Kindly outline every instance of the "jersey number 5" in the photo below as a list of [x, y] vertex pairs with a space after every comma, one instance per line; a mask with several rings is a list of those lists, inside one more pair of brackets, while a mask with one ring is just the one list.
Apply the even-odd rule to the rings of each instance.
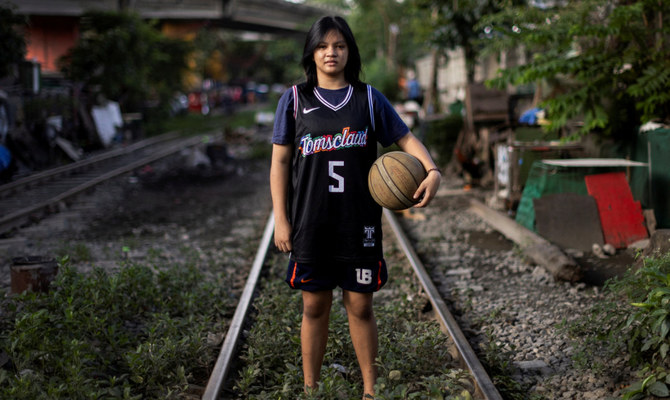
[[344, 167], [344, 161], [329, 161], [328, 171], [329, 177], [333, 178], [336, 182], [336, 185], [334, 184], [329, 185], [329, 192], [334, 193], [344, 193], [344, 177], [340, 175], [335, 172], [335, 167]]

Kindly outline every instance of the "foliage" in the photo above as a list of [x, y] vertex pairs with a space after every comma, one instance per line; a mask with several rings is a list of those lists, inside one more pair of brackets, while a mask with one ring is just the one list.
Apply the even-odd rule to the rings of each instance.
[[264, 43], [261, 50], [254, 79], [260, 82], [273, 83], [283, 83], [289, 85], [294, 84], [302, 80], [304, 73], [299, 61], [302, 55], [302, 44], [290, 39], [279, 38], [269, 43]]
[[506, 6], [499, 13], [486, 17], [479, 26], [491, 32], [486, 41], [489, 50], [496, 51], [522, 48], [533, 56], [527, 64], [505, 68], [491, 83], [496, 86], [531, 84], [548, 85], [552, 91], [545, 96], [543, 106], [548, 109], [549, 130], [557, 131], [575, 123], [579, 125], [575, 133], [582, 136], [590, 132], [601, 132], [617, 138], [627, 138], [634, 134], [639, 124], [656, 119], [667, 119], [670, 114], [670, 40], [670, 2], [644, 0], [622, 1], [581, 0], [561, 3], [558, 7], [545, 9], [523, 6]]
[[379, 59], [374, 59], [364, 65], [363, 69], [363, 73], [365, 81], [373, 86], [391, 100], [396, 100], [400, 96], [397, 77], [397, 71], [394, 69], [387, 69], [385, 60]]
[[80, 41], [59, 61], [66, 76], [73, 81], [80, 82], [94, 95], [101, 94], [108, 98], [119, 102], [124, 112], [141, 111], [150, 101], [166, 105], [173, 93], [181, 87], [181, 73], [186, 70], [186, 57], [191, 47], [185, 42], [165, 37], [155, 29], [152, 23], [143, 21], [135, 13], [97, 12], [87, 12], [82, 18]]
[[[197, 32], [193, 41], [193, 51], [191, 55], [192, 72], [199, 78], [188, 81], [188, 89], [199, 89], [198, 85], [200, 78], [224, 83], [243, 84], [249, 81], [265, 83], [294, 83], [302, 77], [302, 69], [299, 64], [303, 44], [292, 38], [275, 37], [271, 40], [263, 39], [252, 40], [242, 39], [235, 33], [204, 28]], [[307, 25], [304, 30], [308, 29]]]
[[221, 322], [235, 307], [223, 284], [215, 279], [207, 281], [193, 266], [162, 267], [127, 264], [114, 274], [97, 268], [89, 275], [78, 273], [66, 264], [61, 264], [61, 271], [48, 294], [25, 293], [18, 296], [5, 297], [2, 301], [3, 312], [0, 316], [0, 349], [10, 357], [11, 365], [0, 370], [0, 398], [24, 399], [147, 398], [174, 398], [185, 391], [190, 382], [201, 385], [216, 355], [215, 350], [206, 341], [207, 333], [221, 330]]
[[274, 112], [277, 100], [274, 98], [258, 108], [242, 109], [230, 114], [220, 113], [205, 115], [197, 113], [190, 113], [176, 116], [163, 124], [163, 127], [168, 131], [180, 131], [184, 133], [204, 133], [214, 131], [220, 131], [229, 132], [241, 129], [248, 129], [256, 124], [255, 118], [257, 113], [262, 112]]
[[23, 60], [26, 52], [26, 46], [24, 37], [17, 29], [18, 26], [25, 24], [25, 18], [15, 14], [11, 5], [4, 2], [0, 4], [0, 78], [7, 76], [11, 70], [11, 66]]
[[416, 40], [411, 21], [408, 17], [411, 5], [407, 2], [401, 2], [394, 0], [357, 0], [349, 21], [354, 32], [364, 65], [374, 60], [380, 63], [384, 62], [386, 68], [395, 73], [400, 72], [402, 67], [413, 67], [413, 62], [420, 53], [421, 49]]
[[484, 35], [484, 28], [478, 25], [479, 21], [487, 15], [496, 13], [500, 8], [498, 0], [411, 0], [417, 11], [414, 22], [421, 34], [445, 57], [446, 51], [458, 48], [462, 49], [465, 56], [468, 82], [474, 82], [475, 66], [483, 45], [475, 40]]
[[669, 397], [670, 377], [670, 365], [667, 357], [670, 346], [670, 253], [657, 257], [644, 259], [643, 266], [637, 270], [629, 270], [622, 278], [610, 280], [605, 287], [610, 299], [594, 307], [588, 316], [566, 326], [570, 334], [574, 337], [583, 365], [591, 364], [594, 359], [606, 360], [610, 357], [628, 353], [632, 366], [639, 368], [640, 381], [630, 387], [624, 399], [641, 399], [648, 395], [654, 395], [658, 397]]
[[437, 162], [441, 165], [447, 165], [451, 159], [455, 143], [463, 125], [463, 118], [461, 114], [452, 113], [441, 119], [431, 121], [426, 123], [426, 132], [424, 142], [430, 150]]

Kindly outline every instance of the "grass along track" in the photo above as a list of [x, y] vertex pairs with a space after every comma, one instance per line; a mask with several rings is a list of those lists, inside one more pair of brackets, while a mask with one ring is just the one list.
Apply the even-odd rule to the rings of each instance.
[[[341, 302], [341, 292], [336, 289], [329, 327], [329, 338], [320, 385], [316, 392], [309, 396], [303, 393], [300, 351], [301, 292], [291, 290], [283, 281], [287, 260], [286, 255], [271, 251], [266, 261], [265, 279], [260, 282], [259, 293], [254, 302], [253, 321], [245, 332], [245, 341], [240, 348], [239, 361], [224, 388], [222, 396], [228, 399], [282, 399], [309, 398], [352, 399], [361, 397], [362, 381], [349, 335], [347, 317]], [[389, 270], [389, 280], [385, 287], [375, 295], [375, 311], [379, 329], [379, 355], [378, 362], [380, 375], [377, 384], [376, 399], [423, 398], [439, 398], [451, 396], [458, 398], [476, 398], [476, 385], [469, 373], [451, 354], [452, 345], [434, 317], [429, 299], [388, 226], [385, 226], [385, 256]]]

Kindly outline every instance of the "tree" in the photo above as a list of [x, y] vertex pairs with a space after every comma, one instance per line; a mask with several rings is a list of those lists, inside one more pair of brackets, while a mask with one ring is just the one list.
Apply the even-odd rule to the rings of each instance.
[[494, 14], [500, 10], [498, 0], [411, 0], [417, 9], [415, 21], [423, 35], [438, 51], [441, 55], [446, 56], [446, 50], [461, 48], [465, 54], [467, 81], [473, 83], [475, 74], [475, 67], [483, 46], [476, 40], [484, 36], [484, 28], [477, 25], [485, 15]]
[[24, 36], [17, 30], [17, 26], [25, 25], [25, 18], [15, 14], [12, 8], [0, 4], [0, 78], [7, 76], [11, 71], [11, 66], [25, 59], [26, 47]]
[[542, 105], [548, 110], [549, 130], [559, 130], [576, 121], [580, 127], [573, 133], [578, 136], [597, 131], [621, 139], [632, 137], [641, 123], [657, 119], [667, 121], [670, 116], [670, 2], [658, 0], [580, 0], [560, 3], [553, 7], [506, 7], [498, 14], [489, 16], [479, 27], [491, 27], [487, 48], [494, 51], [522, 46], [532, 55], [529, 63], [500, 71], [500, 75], [490, 83], [500, 87], [512, 84], [516, 85], [543, 82], [551, 88]]
[[404, 68], [411, 67], [417, 55], [421, 54], [421, 46], [417, 46], [411, 24], [410, 13], [411, 4], [409, 2], [394, 0], [358, 0], [352, 3], [352, 11], [349, 21], [356, 37], [363, 62], [365, 79], [383, 92], [391, 99], [399, 98], [398, 78]]
[[74, 81], [80, 82], [89, 90], [119, 102], [124, 111], [141, 111], [150, 99], [165, 104], [175, 91], [181, 88], [182, 72], [187, 68], [186, 57], [190, 50], [189, 43], [165, 37], [149, 23], [142, 20], [135, 14], [123, 12], [88, 12], [81, 18], [81, 39], [61, 61], [61, 67], [66, 76]]
[[[485, 15], [494, 14], [500, 10], [500, 0], [411, 0], [414, 12], [413, 18], [415, 30], [421, 41], [430, 44], [432, 61], [432, 77], [424, 105], [426, 109], [440, 110], [437, 83], [437, 70], [440, 59], [448, 60], [448, 50], [461, 49], [464, 53], [466, 72], [466, 81], [471, 84], [475, 80], [475, 68], [484, 45], [477, 40], [485, 36], [484, 28], [477, 25]], [[510, 2], [516, 3], [521, 0], [510, 0]]]

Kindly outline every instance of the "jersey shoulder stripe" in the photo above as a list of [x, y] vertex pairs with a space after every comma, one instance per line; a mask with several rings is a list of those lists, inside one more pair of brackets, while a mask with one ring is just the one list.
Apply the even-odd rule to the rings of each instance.
[[293, 97], [294, 108], [293, 113], [294, 119], [298, 118], [297, 117], [298, 109], [298, 92], [297, 85], [294, 85], [293, 87], [292, 85]]
[[374, 108], [372, 94], [372, 88], [368, 83], [367, 88], [367, 94], [369, 109], [371, 126], [374, 131], [375, 129]]

